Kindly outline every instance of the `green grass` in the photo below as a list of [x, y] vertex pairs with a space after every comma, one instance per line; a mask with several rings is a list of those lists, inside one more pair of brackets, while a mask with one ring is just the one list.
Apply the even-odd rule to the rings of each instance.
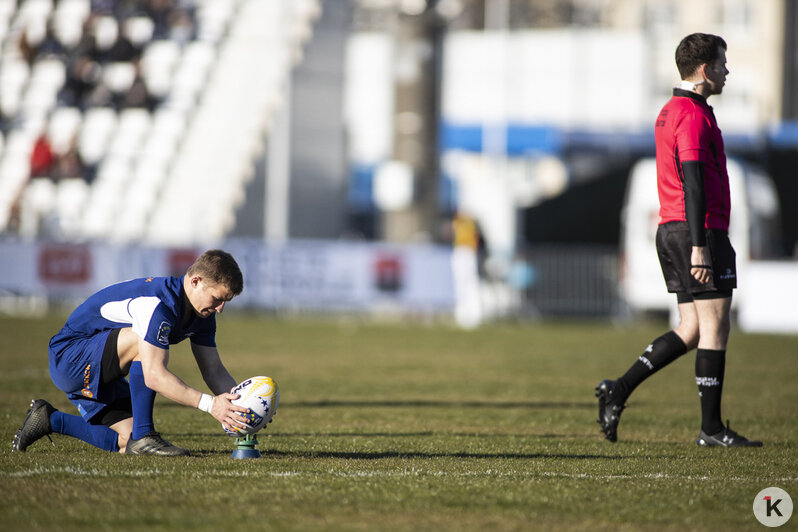
[[[220, 319], [218, 341], [228, 369], [239, 379], [258, 374], [273, 376], [281, 387], [281, 408], [268, 430], [259, 433], [260, 460], [232, 460], [233, 443], [209, 415], [157, 399], [156, 425], [166, 438], [193, 451], [189, 459], [164, 459], [108, 454], [61, 435], [39, 441], [24, 454], [10, 453], [10, 443], [32, 396], [48, 398], [57, 408], [75, 411], [48, 378], [46, 344], [64, 316], [41, 319], [0, 318], [0, 530], [414, 530], [760, 530], [752, 511], [753, 496], [766, 487], [779, 486], [798, 499], [798, 337], [731, 334], [725, 385], [723, 413], [742, 434], [766, 441], [762, 449], [705, 449], [695, 446], [700, 416], [690, 354], [639, 387], [623, 416], [618, 444], [607, 443], [599, 433], [593, 388], [600, 378], [620, 376], [664, 326], [654, 323], [616, 327], [606, 324], [551, 323], [491, 326], [469, 332], [438, 325], [367, 324], [350, 320], [282, 320], [228, 313]], [[172, 348], [170, 368], [192, 385], [204, 389], [187, 345]], [[798, 530], [797, 516], [780, 530]]]

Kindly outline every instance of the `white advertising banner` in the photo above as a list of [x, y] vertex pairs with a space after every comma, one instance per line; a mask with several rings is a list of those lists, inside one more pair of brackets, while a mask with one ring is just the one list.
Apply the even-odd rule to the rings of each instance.
[[794, 306], [798, 296], [798, 263], [791, 261], [778, 262], [762, 261], [751, 261], [743, 272], [745, 282], [741, 284], [739, 291], [739, 304], [738, 321], [741, 329], [748, 331], [777, 333], [798, 333], [798, 312]]
[[[386, 309], [404, 312], [453, 312], [455, 301], [450, 248], [444, 246], [312, 241], [290, 241], [283, 244], [268, 245], [258, 240], [230, 240], [218, 246], [232, 253], [240, 265], [245, 281], [245, 291], [234, 301], [235, 307], [272, 309], [373, 311]], [[204, 248], [160, 248], [98, 244], [76, 244], [0, 241], [0, 295], [23, 296], [39, 296], [58, 299], [83, 298], [105, 286], [127, 279], [150, 276], [182, 275]]]

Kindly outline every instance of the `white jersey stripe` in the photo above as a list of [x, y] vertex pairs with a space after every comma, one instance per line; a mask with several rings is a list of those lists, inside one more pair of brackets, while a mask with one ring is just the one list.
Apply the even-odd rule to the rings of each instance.
[[101, 315], [106, 319], [118, 323], [122, 323], [131, 325], [134, 332], [143, 339], [146, 336], [154, 311], [161, 301], [158, 297], [150, 296], [146, 297], [130, 298], [118, 301], [111, 301], [103, 305], [100, 309]]

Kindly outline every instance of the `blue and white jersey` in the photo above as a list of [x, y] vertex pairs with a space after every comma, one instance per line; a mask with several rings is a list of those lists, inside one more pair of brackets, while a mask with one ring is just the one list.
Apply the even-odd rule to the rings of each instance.
[[95, 293], [74, 310], [59, 333], [54, 336], [53, 341], [70, 337], [89, 337], [106, 330], [129, 327], [147, 342], [162, 349], [168, 349], [170, 344], [175, 344], [190, 337], [192, 342], [206, 346], [215, 347], [216, 322], [214, 313], [207, 318], [198, 317], [189, 306], [190, 317], [186, 316], [186, 298], [181, 277], [151, 277], [131, 280], [109, 286]]

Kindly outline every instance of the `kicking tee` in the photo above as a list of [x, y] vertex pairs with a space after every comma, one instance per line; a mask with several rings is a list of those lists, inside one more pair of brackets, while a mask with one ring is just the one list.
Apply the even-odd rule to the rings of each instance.
[[660, 203], [660, 224], [675, 221], [686, 221], [685, 196], [685, 178], [681, 163], [689, 161], [703, 162], [706, 205], [705, 228], [728, 231], [730, 208], [729, 180], [726, 165], [725, 150], [721, 133], [712, 110], [704, 97], [693, 92], [676, 88], [673, 92], [673, 96], [661, 110], [656, 122], [655, 134], [658, 191]]

